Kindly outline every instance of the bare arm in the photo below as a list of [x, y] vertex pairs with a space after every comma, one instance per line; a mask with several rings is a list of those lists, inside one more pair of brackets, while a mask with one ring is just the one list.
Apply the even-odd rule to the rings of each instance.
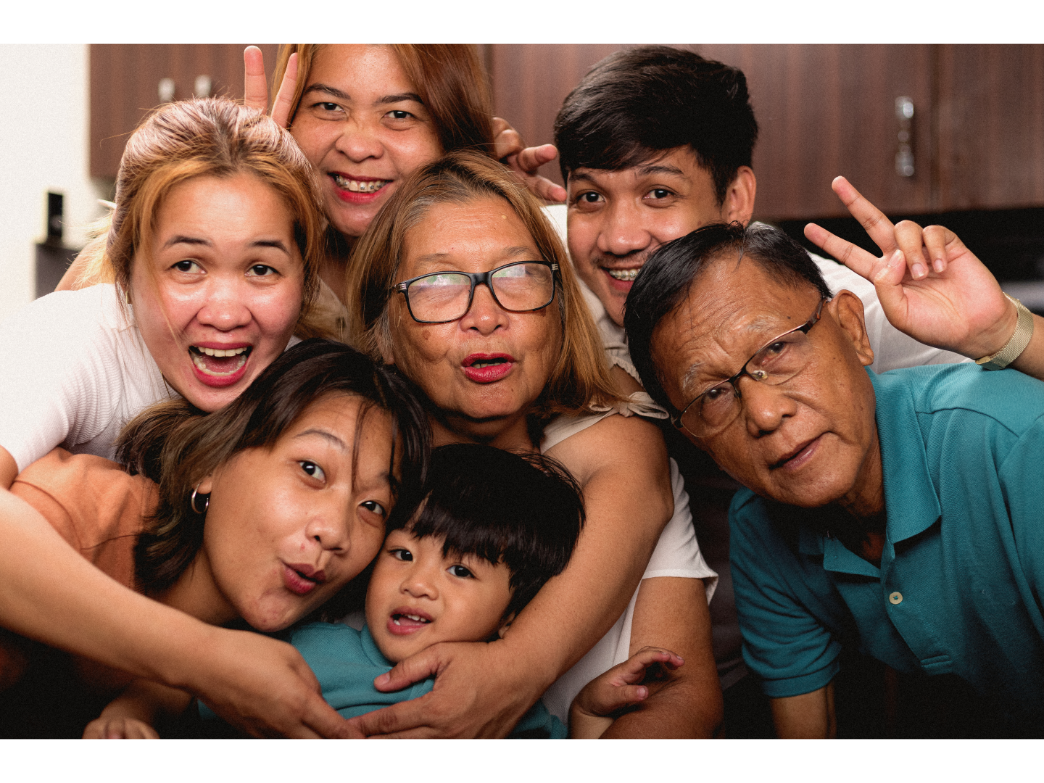
[[548, 451], [571, 470], [583, 488], [588, 521], [568, 568], [549, 582], [520, 614], [502, 640], [486, 645], [447, 644], [434, 646], [397, 665], [388, 678], [376, 681], [379, 690], [395, 690], [431, 674], [438, 675], [432, 692], [423, 697], [352, 719], [350, 723], [365, 735], [384, 734], [419, 737], [442, 736], [504, 736], [550, 684], [576, 662], [603, 636], [624, 611], [640, 580], [656, 542], [673, 509], [667, 457], [661, 433], [655, 425], [635, 417], [610, 416]]
[[12, 455], [0, 446], [0, 626], [55, 647], [100, 661], [107, 665], [198, 694], [223, 717], [255, 735], [340, 736], [344, 721], [322, 700], [314, 675], [293, 647], [255, 633], [217, 628], [141, 595], [116, 582], [79, 555], [34, 508], [8, 490], [18, 473]]
[[569, 737], [577, 739], [594, 739], [603, 737], [621, 712], [642, 702], [657, 688], [659, 683], [671, 680], [671, 674], [684, 664], [684, 660], [675, 653], [665, 649], [646, 647], [635, 653], [626, 661], [611, 668], [585, 685], [574, 699], [570, 707], [569, 720]]
[[710, 617], [703, 580], [675, 577], [657, 577], [642, 581], [635, 607], [631, 634], [630, 655], [645, 647], [657, 647], [672, 650], [684, 659], [685, 665], [672, 672], [634, 709], [618, 718], [604, 736], [610, 738], [710, 738], [718, 735], [723, 717], [723, 699], [712, 650]]
[[798, 696], [772, 699], [770, 703], [774, 726], [778, 737], [786, 739], [815, 738], [836, 738], [836, 725], [833, 682], [821, 688], [812, 692]]

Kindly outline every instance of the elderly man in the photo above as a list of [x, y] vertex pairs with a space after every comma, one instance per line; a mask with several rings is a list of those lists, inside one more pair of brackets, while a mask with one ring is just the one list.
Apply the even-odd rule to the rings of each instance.
[[[667, 409], [686, 436], [747, 489], [737, 494], [730, 509], [732, 567], [747, 665], [761, 677], [780, 736], [830, 736], [835, 728], [832, 684], [842, 647], [854, 646], [898, 671], [941, 675], [972, 694], [971, 734], [989, 736], [1039, 735], [1044, 728], [1044, 509], [1039, 501], [1044, 445], [1044, 384], [1013, 372], [988, 372], [971, 364], [922, 368], [877, 375], [865, 370], [874, 361], [858, 297], [845, 290], [832, 294], [806, 252], [778, 231], [737, 225], [710, 225], [663, 247], [646, 265], [631, 291], [624, 320], [631, 351], [646, 390]], [[1011, 340], [1022, 342], [1023, 318]]]

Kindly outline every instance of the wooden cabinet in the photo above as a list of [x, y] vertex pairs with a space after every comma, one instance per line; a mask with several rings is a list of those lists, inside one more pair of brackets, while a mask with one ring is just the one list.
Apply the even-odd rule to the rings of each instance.
[[[127, 138], [151, 108], [170, 100], [180, 100], [203, 94], [241, 99], [243, 94], [243, 52], [245, 44], [218, 45], [90, 45], [90, 176], [114, 179]], [[268, 73], [272, 73], [278, 48], [275, 44], [261, 45]]]
[[1044, 45], [953, 45], [937, 47], [938, 89], [937, 114], [939, 143], [938, 156], [938, 209], [946, 210], [1044, 206]]
[[[828, 186], [833, 178], [842, 173], [890, 214], [920, 214], [962, 209], [1044, 206], [1044, 46], [870, 45], [727, 45], [686, 45], [701, 54], [743, 69], [761, 131], [753, 162], [758, 178], [757, 216], [766, 219], [794, 219], [847, 214]], [[614, 45], [494, 45], [487, 48], [496, 112], [514, 125], [531, 144], [551, 142], [553, 121], [564, 97], [596, 61], [621, 47]], [[912, 177], [897, 173], [896, 155], [906, 143], [913, 169]], [[914, 116], [898, 118], [896, 100], [907, 97]], [[559, 181], [556, 163], [542, 172]]]

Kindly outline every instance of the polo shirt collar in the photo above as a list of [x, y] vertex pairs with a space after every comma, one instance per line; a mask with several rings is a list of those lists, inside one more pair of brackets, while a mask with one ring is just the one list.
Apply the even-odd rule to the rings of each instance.
[[934, 524], [941, 517], [941, 506], [929, 471], [925, 447], [909, 382], [904, 373], [878, 375], [868, 370], [876, 395], [876, 417], [884, 469], [884, 488], [887, 522], [887, 539], [894, 544], [920, 534]]
[[[874, 386], [876, 401], [876, 418], [883, 463], [887, 540], [892, 544], [916, 536], [934, 524], [941, 514], [941, 507], [928, 468], [927, 459], [914, 404], [908, 385], [900, 379], [866, 370]], [[830, 571], [862, 575], [876, 578], [880, 576], [880, 569], [849, 550], [836, 538], [822, 535], [808, 526], [800, 526], [798, 548], [803, 555], [822, 556], [824, 568]]]

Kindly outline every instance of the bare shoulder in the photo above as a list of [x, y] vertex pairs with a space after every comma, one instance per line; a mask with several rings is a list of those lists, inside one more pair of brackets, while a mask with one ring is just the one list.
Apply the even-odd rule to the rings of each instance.
[[618, 470], [636, 472], [646, 477], [651, 472], [667, 471], [667, 452], [662, 434], [655, 424], [638, 416], [611, 415], [554, 446], [546, 453], [564, 464], [582, 485], [597, 475]]

